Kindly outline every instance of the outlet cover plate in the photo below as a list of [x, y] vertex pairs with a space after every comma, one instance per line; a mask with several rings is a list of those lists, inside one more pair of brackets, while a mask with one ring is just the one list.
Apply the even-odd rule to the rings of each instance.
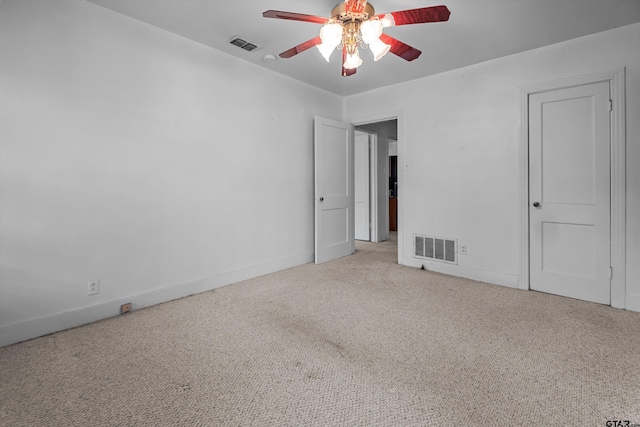
[[92, 280], [88, 281], [87, 286], [87, 294], [88, 296], [95, 295], [99, 294], [100, 284], [99, 279], [95, 280]]

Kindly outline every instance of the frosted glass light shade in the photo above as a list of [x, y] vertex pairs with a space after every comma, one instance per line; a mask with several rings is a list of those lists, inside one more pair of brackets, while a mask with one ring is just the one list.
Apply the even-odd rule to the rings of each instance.
[[321, 28], [320, 35], [321, 40], [325, 43], [338, 45], [342, 39], [343, 28], [341, 24], [335, 22], [326, 24]]
[[384, 17], [380, 19], [380, 21], [385, 28], [388, 27], [395, 26], [395, 20], [392, 14], [388, 13], [384, 15]]
[[316, 45], [316, 46], [326, 61], [329, 62], [331, 54], [335, 51], [337, 46], [329, 45], [325, 43], [320, 43], [322, 44]]
[[341, 43], [342, 40], [343, 26], [337, 23], [330, 23], [323, 26], [320, 31], [320, 36], [322, 43], [316, 46], [324, 58], [328, 62], [331, 55], [338, 45]]
[[361, 60], [357, 51], [353, 54], [347, 54], [347, 57], [343, 65], [344, 69], [354, 69], [358, 67], [362, 64], [362, 60]]
[[383, 25], [379, 20], [370, 20], [362, 22], [360, 29], [363, 43], [369, 44], [378, 39], [382, 33], [382, 29]]
[[379, 38], [369, 43], [369, 47], [374, 56], [374, 61], [378, 61], [380, 59], [388, 53], [391, 47], [391, 45], [382, 42]]

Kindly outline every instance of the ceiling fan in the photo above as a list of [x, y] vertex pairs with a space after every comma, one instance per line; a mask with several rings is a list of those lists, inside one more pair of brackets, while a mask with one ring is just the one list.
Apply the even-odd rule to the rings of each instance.
[[445, 21], [449, 20], [450, 12], [447, 7], [443, 5], [392, 12], [381, 15], [376, 15], [373, 6], [365, 0], [346, 0], [334, 8], [331, 13], [331, 18], [283, 11], [269, 10], [263, 13], [263, 17], [316, 23], [323, 25], [318, 36], [300, 44], [280, 54], [280, 58], [290, 58], [314, 46], [317, 47], [327, 62], [335, 49], [342, 49], [342, 76], [349, 76], [355, 74], [357, 67], [361, 65], [362, 61], [359, 56], [358, 47], [370, 49], [374, 56], [374, 61], [380, 60], [388, 51], [408, 61], [412, 61], [420, 56], [421, 51], [383, 33], [383, 27]]

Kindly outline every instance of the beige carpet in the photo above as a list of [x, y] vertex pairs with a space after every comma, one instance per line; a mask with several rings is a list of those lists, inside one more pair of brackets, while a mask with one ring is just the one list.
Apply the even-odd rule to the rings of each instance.
[[640, 424], [640, 314], [580, 301], [480, 283], [396, 265], [395, 244], [389, 241], [381, 244], [359, 243], [355, 255], [319, 266], [310, 264], [37, 339], [0, 349], [0, 426], [440, 426], [444, 425], [575, 426], [605, 426], [607, 420], [626, 420]]

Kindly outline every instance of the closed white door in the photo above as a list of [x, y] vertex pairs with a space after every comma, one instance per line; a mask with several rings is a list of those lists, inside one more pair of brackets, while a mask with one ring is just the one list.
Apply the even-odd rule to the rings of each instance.
[[354, 141], [355, 147], [355, 217], [355, 240], [370, 241], [371, 237], [370, 220], [370, 151], [369, 134], [359, 131], [355, 131], [355, 137]]
[[349, 124], [316, 116], [314, 124], [315, 208], [315, 263], [318, 264], [355, 253], [354, 228], [354, 159], [353, 126]]
[[529, 152], [530, 288], [539, 291], [606, 304], [610, 303], [610, 133], [609, 82], [603, 82], [529, 95]]

